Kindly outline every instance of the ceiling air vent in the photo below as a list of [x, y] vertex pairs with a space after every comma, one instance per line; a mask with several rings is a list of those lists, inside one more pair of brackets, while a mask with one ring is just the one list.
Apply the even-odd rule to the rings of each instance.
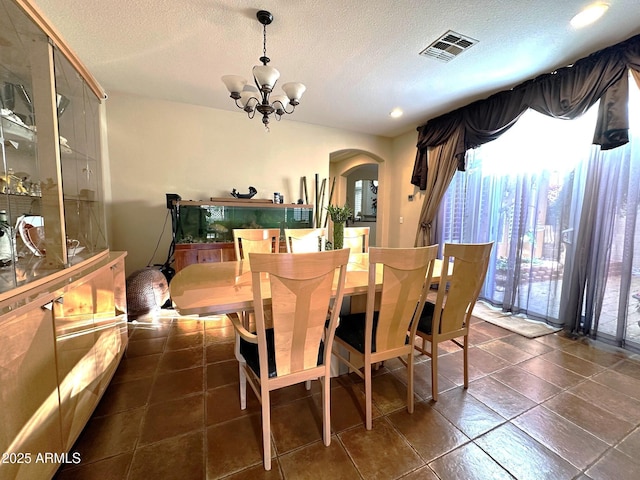
[[421, 56], [431, 57], [444, 62], [448, 62], [478, 42], [478, 41], [474, 39], [449, 30], [443, 35], [422, 51], [420, 53]]

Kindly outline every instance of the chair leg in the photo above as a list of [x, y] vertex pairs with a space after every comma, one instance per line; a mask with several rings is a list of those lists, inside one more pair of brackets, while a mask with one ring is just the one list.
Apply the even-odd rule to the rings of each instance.
[[329, 378], [325, 376], [320, 379], [322, 386], [323, 417], [323, 438], [325, 446], [329, 446], [331, 439], [330, 405], [330, 382]]
[[246, 363], [243, 357], [240, 353], [240, 343], [238, 334], [236, 332], [236, 337], [235, 341], [234, 350], [235, 356], [238, 361], [239, 365], [239, 389], [241, 411], [242, 410], [246, 409], [246, 371], [245, 369]]
[[463, 357], [464, 385], [464, 389], [468, 389], [468, 336], [464, 336], [463, 351]]
[[438, 354], [438, 347], [436, 342], [431, 342], [431, 357], [432, 363], [431, 368], [432, 372], [432, 397], [434, 402], [438, 401], [437, 400], [438, 392], [438, 376], [437, 372]]
[[417, 336], [419, 342], [421, 339], [422, 344], [421, 346], [414, 340], [413, 346], [415, 350], [416, 350], [422, 355], [428, 355], [425, 349], [425, 344], [426, 340], [422, 337], [421, 336]]
[[308, 380], [305, 382], [305, 386], [306, 390], [310, 390], [311, 388], [311, 380]]
[[262, 420], [263, 442], [263, 462], [265, 470], [271, 470], [271, 450], [270, 427], [270, 392], [263, 385], [261, 389], [262, 405]]
[[241, 410], [246, 410], [246, 373], [245, 368], [246, 362], [239, 362], [239, 384], [240, 402]]
[[414, 378], [414, 372], [413, 351], [411, 351], [408, 356], [407, 363], [408, 374], [407, 397], [407, 407], [409, 413], [413, 413], [414, 409], [414, 390], [413, 386]]
[[367, 430], [372, 430], [372, 364], [365, 362], [364, 370], [365, 378], [365, 405], [366, 403], [365, 412], [365, 425]]

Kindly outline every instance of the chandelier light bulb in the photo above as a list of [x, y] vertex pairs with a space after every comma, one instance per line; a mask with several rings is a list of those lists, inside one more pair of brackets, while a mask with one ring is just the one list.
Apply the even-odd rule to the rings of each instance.
[[[246, 111], [253, 111], [254, 107], [259, 101], [260, 94], [257, 88], [250, 85], [246, 85], [240, 94], [240, 99], [236, 102]], [[247, 110], [248, 107], [251, 110]]]
[[253, 67], [253, 74], [256, 84], [261, 91], [271, 92], [276, 83], [280, 76], [280, 74], [278, 70], [272, 67], [265, 65], [257, 65]]
[[285, 95], [281, 94], [279, 95], [274, 95], [272, 98], [272, 105], [275, 110], [276, 108], [276, 114], [280, 115], [284, 114], [284, 112], [289, 104], [289, 98]]
[[291, 105], [298, 105], [299, 101], [306, 89], [306, 86], [301, 83], [295, 82], [291, 82], [283, 85], [282, 88], [285, 93], [290, 101]]
[[222, 80], [229, 91], [233, 95], [234, 93], [239, 94], [247, 83], [246, 79], [238, 75], [226, 75], [222, 77]]

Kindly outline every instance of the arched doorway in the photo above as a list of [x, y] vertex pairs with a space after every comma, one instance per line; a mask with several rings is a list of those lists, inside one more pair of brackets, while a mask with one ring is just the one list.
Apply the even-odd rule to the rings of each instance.
[[[384, 188], [385, 170], [385, 163], [380, 157], [362, 150], [351, 149], [334, 152], [330, 155], [330, 177], [337, 180], [331, 204], [342, 205], [348, 203], [354, 211], [356, 225], [363, 226], [369, 226], [371, 230], [370, 241], [371, 246], [379, 246], [384, 245], [386, 240], [385, 229], [386, 219], [384, 214], [386, 205]], [[372, 185], [376, 190], [375, 195], [372, 190]]]

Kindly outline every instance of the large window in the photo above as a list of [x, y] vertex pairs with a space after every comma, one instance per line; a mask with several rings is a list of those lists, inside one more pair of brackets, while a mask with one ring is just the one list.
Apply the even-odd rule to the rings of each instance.
[[[496, 140], [467, 153], [466, 172], [457, 172], [442, 202], [437, 223], [437, 234], [440, 242], [495, 242], [488, 274], [480, 297], [509, 311], [526, 313], [557, 325], [566, 324], [563, 302], [571, 301], [579, 303], [580, 327], [587, 333], [621, 344], [640, 344], [640, 252], [640, 225], [636, 220], [639, 204], [640, 158], [637, 121], [640, 117], [640, 101], [636, 84], [631, 80], [630, 117], [632, 122], [629, 145], [603, 152], [591, 143], [597, 115], [597, 105], [576, 120], [559, 120], [528, 110], [508, 132]], [[586, 293], [572, 297], [578, 282], [586, 283]], [[585, 249], [593, 250], [585, 257]]]

